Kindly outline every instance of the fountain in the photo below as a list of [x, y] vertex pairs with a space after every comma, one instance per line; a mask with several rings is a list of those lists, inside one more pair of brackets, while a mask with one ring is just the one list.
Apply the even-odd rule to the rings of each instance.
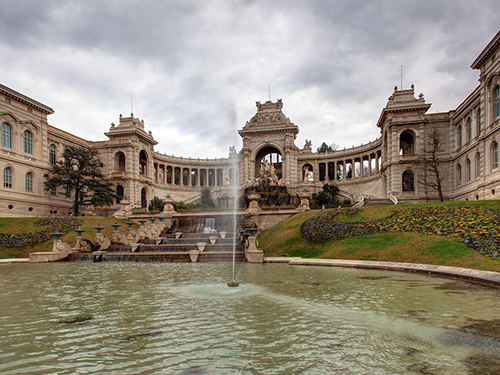
[[[276, 170], [272, 163], [271, 163], [264, 159], [259, 169], [259, 177], [251, 184], [247, 183], [244, 187], [245, 198], [252, 194], [257, 194], [260, 196], [258, 200], [259, 206], [279, 206], [291, 204], [291, 198], [287, 191], [284, 181], [277, 176]], [[247, 197], [246, 200], [247, 206], [250, 201]]]

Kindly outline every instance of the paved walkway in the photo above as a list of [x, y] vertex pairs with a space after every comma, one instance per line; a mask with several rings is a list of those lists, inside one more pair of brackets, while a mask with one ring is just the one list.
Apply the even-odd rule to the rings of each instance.
[[268, 257], [264, 258], [264, 263], [287, 263], [291, 265], [331, 266], [336, 267], [346, 267], [372, 269], [377, 269], [410, 272], [459, 279], [483, 284], [498, 287], [500, 288], [500, 273], [466, 268], [443, 266], [423, 264], [376, 261], [346, 260], [328, 259], [306, 259], [290, 257]]

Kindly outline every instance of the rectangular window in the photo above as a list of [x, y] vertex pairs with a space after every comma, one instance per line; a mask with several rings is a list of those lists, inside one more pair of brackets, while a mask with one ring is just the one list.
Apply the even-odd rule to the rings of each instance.
[[32, 156], [33, 152], [33, 136], [31, 132], [27, 131], [25, 131], [24, 134], [24, 154], [30, 156]]
[[481, 111], [480, 106], [477, 111], [477, 131], [478, 135], [480, 134], [482, 130], [481, 121]]
[[494, 113], [495, 119], [496, 119], [500, 118], [500, 86], [497, 86], [495, 90], [494, 99]]
[[2, 149], [12, 150], [11, 149], [11, 129], [10, 125], [6, 123], [2, 123], [1, 136]]
[[52, 187], [50, 191], [50, 195], [52, 196], [56, 196], [57, 195], [57, 191], [56, 187]]

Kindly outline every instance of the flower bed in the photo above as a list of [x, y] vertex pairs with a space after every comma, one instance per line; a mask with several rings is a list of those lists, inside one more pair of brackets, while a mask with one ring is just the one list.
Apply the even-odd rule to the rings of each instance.
[[61, 218], [44, 218], [35, 222], [36, 225], [44, 226], [48, 225], [48, 227], [32, 233], [14, 234], [0, 233], [0, 246], [5, 247], [14, 247], [31, 246], [48, 240], [52, 238], [51, 233], [55, 232], [66, 233], [79, 227], [82, 223], [81, 219], [70, 217], [63, 217]]
[[316, 241], [328, 241], [352, 236], [397, 231], [416, 232], [424, 234], [435, 234], [458, 239], [473, 249], [483, 254], [491, 255], [495, 259], [500, 251], [500, 210], [480, 207], [462, 207], [441, 206], [437, 207], [410, 208], [398, 210], [390, 217], [378, 220], [357, 224], [340, 222], [337, 218], [338, 214], [356, 215], [360, 209], [329, 210], [313, 217], [304, 222], [301, 227], [302, 234], [309, 239]]

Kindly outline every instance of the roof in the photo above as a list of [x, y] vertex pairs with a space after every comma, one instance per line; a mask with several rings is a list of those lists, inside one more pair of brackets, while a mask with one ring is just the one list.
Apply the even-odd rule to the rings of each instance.
[[48, 112], [46, 113], [53, 114], [54, 110], [50, 107], [31, 98], [12, 89], [4, 85], [0, 84], [0, 91], [8, 96], [13, 97], [25, 103], [34, 107], [35, 107], [43, 112]]
[[480, 54], [472, 64], [471, 67], [473, 69], [479, 69], [481, 64], [494, 53], [496, 49], [500, 46], [500, 30]]

